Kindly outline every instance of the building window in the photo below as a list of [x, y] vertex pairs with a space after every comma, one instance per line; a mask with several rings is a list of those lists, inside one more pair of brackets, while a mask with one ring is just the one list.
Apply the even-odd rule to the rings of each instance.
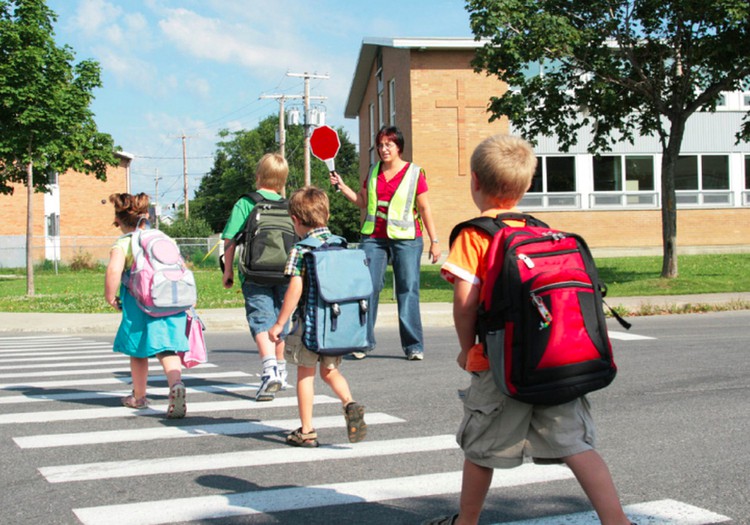
[[395, 79], [391, 79], [388, 84], [389, 88], [388, 92], [389, 105], [390, 125], [395, 127], [396, 123], [396, 106], [395, 102], [396, 98]]
[[571, 156], [557, 157], [550, 156], [540, 158], [537, 167], [529, 192], [576, 192], [575, 175], [575, 158]]
[[653, 156], [594, 156], [593, 161], [594, 191], [654, 191], [654, 185]]
[[745, 178], [744, 176], [745, 184], [745, 189], [750, 190], [750, 155], [745, 155], [744, 160], [744, 172]]
[[679, 157], [675, 165], [675, 188], [677, 192], [677, 204], [689, 206], [694, 205], [733, 205], [733, 196], [729, 188], [729, 158], [725, 155], [687, 155]]
[[385, 125], [384, 112], [384, 102], [383, 100], [384, 96], [382, 92], [377, 94], [378, 110], [378, 117], [379, 129]]
[[675, 166], [675, 190], [729, 190], [729, 160], [727, 155], [702, 155], [700, 156], [679, 156]]
[[522, 200], [520, 205], [527, 207], [553, 208], [558, 207], [571, 207], [576, 208], [580, 207], [580, 196], [576, 192], [575, 156], [543, 156], [539, 159], [530, 190]]

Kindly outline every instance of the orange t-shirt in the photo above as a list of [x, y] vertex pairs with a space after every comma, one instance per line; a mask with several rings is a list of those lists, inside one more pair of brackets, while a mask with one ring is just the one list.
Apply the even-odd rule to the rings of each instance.
[[[482, 288], [488, 267], [486, 254], [493, 239], [483, 231], [473, 227], [462, 229], [451, 246], [448, 257], [441, 268], [441, 275], [444, 279], [453, 284], [457, 278]], [[470, 372], [489, 370], [489, 364], [482, 345], [478, 342], [469, 351], [467, 358], [466, 370]], [[498, 209], [491, 209], [481, 213], [482, 217], [494, 217], [501, 213], [512, 212], [517, 212], [517, 210]], [[509, 226], [523, 226], [523, 221], [506, 221]]]

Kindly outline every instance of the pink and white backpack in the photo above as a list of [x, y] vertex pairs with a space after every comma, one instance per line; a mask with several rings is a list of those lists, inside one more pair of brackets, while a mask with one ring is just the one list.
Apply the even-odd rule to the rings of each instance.
[[131, 243], [133, 259], [129, 274], [124, 277], [123, 281], [141, 309], [148, 314], [155, 317], [163, 317], [187, 311], [197, 303], [197, 292], [194, 274], [186, 265], [174, 240], [159, 230], [138, 228], [131, 234]]

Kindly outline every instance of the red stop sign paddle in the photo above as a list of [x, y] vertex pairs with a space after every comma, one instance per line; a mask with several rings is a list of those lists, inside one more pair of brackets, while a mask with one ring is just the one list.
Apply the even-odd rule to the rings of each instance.
[[330, 172], [335, 171], [335, 164], [334, 159], [340, 148], [340, 143], [338, 135], [336, 131], [330, 127], [324, 125], [314, 129], [310, 138], [310, 144], [313, 155], [319, 159], [325, 162]]

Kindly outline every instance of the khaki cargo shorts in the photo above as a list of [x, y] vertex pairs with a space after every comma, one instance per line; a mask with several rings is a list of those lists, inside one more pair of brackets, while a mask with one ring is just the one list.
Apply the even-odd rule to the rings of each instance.
[[535, 463], [560, 463], [562, 458], [594, 449], [595, 431], [589, 403], [585, 396], [561, 405], [547, 406], [526, 404], [510, 398], [500, 392], [488, 370], [472, 376], [470, 387], [463, 392], [464, 417], [457, 434], [457, 440], [468, 460], [478, 465], [490, 468], [512, 468], [522, 464], [524, 456], [532, 457]]
[[342, 356], [324, 356], [307, 349], [302, 341], [303, 322], [294, 322], [292, 329], [285, 339], [285, 343], [284, 356], [287, 363], [310, 368], [315, 368], [318, 363], [325, 369], [334, 369], [338, 368], [342, 360]]

